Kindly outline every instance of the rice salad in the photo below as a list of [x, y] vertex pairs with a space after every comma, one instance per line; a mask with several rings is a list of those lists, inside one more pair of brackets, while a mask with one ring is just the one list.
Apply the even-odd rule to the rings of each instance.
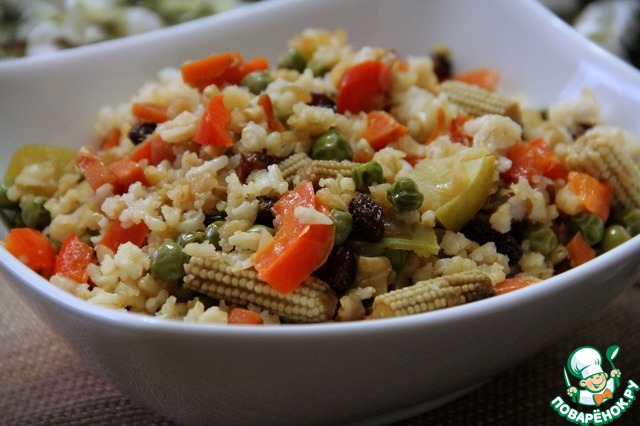
[[94, 126], [96, 143], [76, 150], [42, 145], [24, 145], [14, 154], [1, 186], [0, 207], [10, 231], [3, 243], [6, 249], [55, 285], [95, 305], [192, 322], [263, 324], [364, 320], [415, 314], [463, 304], [533, 285], [583, 263], [637, 235], [640, 224], [636, 138], [631, 133], [600, 123], [599, 106], [587, 87], [577, 98], [561, 100], [540, 111], [499, 93], [499, 71], [487, 67], [456, 73], [454, 53], [439, 44], [427, 55], [402, 57], [390, 48], [348, 45], [345, 31], [312, 28], [292, 37], [273, 68], [265, 57], [245, 58], [238, 52], [217, 53], [161, 72], [124, 104], [101, 108]]

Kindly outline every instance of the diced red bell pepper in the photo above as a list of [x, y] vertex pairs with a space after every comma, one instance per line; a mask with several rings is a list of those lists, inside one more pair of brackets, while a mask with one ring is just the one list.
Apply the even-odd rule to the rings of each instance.
[[53, 273], [56, 258], [56, 253], [54, 248], [45, 236], [37, 230], [29, 228], [13, 228], [4, 240], [4, 245], [6, 249], [28, 267], [48, 279]]
[[79, 283], [87, 283], [89, 278], [87, 270], [88, 265], [91, 264], [94, 258], [94, 251], [92, 247], [85, 243], [76, 235], [73, 234], [66, 238], [56, 258], [54, 269], [54, 274], [59, 274]]
[[337, 97], [336, 101], [337, 111], [342, 114], [347, 112], [356, 113], [363, 111], [367, 112], [378, 109], [383, 109], [386, 99], [392, 88], [392, 80], [389, 68], [385, 63], [375, 60], [371, 60], [358, 63], [346, 70], [339, 85]]
[[376, 110], [377, 111], [372, 111], [367, 114], [367, 128], [363, 136], [369, 143], [373, 149], [377, 151], [385, 147], [390, 143], [396, 141], [408, 132], [408, 128], [397, 121], [397, 119], [392, 115], [384, 111]]
[[200, 145], [207, 145], [229, 147], [233, 145], [233, 141], [229, 133], [229, 125], [231, 121], [231, 114], [224, 105], [224, 95], [217, 95], [211, 99], [202, 117], [198, 126], [193, 140]]
[[142, 247], [148, 233], [149, 229], [145, 223], [141, 222], [137, 224], [134, 224], [127, 228], [124, 228], [119, 220], [114, 220], [110, 227], [106, 232], [100, 244], [116, 252], [119, 246], [127, 242], [130, 242], [139, 247]]

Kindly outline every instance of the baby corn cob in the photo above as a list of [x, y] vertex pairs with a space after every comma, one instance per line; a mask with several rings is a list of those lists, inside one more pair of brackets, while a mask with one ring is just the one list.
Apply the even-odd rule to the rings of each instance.
[[291, 155], [278, 164], [284, 179], [290, 184], [293, 182], [293, 178], [295, 177], [297, 172], [302, 168], [307, 165], [312, 161], [310, 157], [305, 153], [296, 153]]
[[299, 169], [293, 181], [296, 185], [302, 182], [311, 181], [316, 188], [321, 178], [335, 178], [339, 176], [346, 177], [351, 177], [353, 166], [358, 163], [345, 160], [341, 161], [329, 160], [313, 160], [301, 169]]
[[566, 158], [567, 165], [572, 169], [585, 172], [600, 180], [604, 180], [610, 183], [613, 188], [615, 203], [622, 206], [640, 206], [640, 171], [624, 148], [620, 141], [595, 133], [586, 134], [576, 140]]
[[333, 290], [324, 282], [314, 277], [307, 278], [298, 288], [287, 294], [281, 294], [266, 283], [258, 279], [256, 269], [235, 270], [233, 266], [232, 257], [225, 253], [219, 252], [207, 257], [193, 256], [185, 267], [186, 275], [184, 279], [184, 287], [220, 300], [224, 300], [229, 303], [243, 305], [252, 304], [267, 310], [290, 322], [322, 322], [331, 320], [334, 315], [338, 300]]
[[458, 81], [449, 80], [444, 82], [439, 85], [439, 90], [447, 95], [449, 100], [465, 112], [473, 116], [480, 116], [488, 114], [505, 115], [521, 125], [521, 113], [519, 105], [516, 101], [508, 98], [499, 94], [474, 85]]
[[472, 270], [419, 282], [414, 285], [389, 292], [376, 297], [373, 304], [373, 318], [379, 318], [396, 317], [426, 312], [462, 304], [486, 298], [496, 294], [490, 276], [478, 270]]

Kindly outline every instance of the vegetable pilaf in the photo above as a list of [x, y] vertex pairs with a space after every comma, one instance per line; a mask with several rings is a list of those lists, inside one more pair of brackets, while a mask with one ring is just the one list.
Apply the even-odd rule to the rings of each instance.
[[390, 48], [350, 46], [343, 30], [308, 29], [293, 37], [274, 67], [265, 57], [246, 58], [236, 51], [217, 53], [161, 72], [124, 104], [102, 108], [94, 125], [97, 143], [76, 150], [44, 145], [24, 145], [13, 155], [0, 189], [0, 207], [11, 230], [3, 243], [6, 249], [57, 286], [93, 304], [192, 322], [261, 324], [363, 320], [415, 314], [467, 303], [526, 287], [584, 263], [640, 233], [638, 145], [631, 133], [600, 123], [599, 106], [587, 87], [577, 98], [561, 100], [540, 111], [499, 93], [500, 70], [481, 67], [465, 72], [455, 71], [455, 56], [445, 46], [436, 45], [428, 55], [403, 57]]

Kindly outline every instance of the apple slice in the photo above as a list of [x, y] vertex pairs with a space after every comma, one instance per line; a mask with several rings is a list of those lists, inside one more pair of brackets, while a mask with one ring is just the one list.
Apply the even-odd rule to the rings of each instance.
[[424, 159], [411, 171], [406, 174], [413, 179], [424, 196], [424, 201], [419, 210], [423, 212], [429, 210], [435, 211], [437, 220], [447, 229], [457, 231], [465, 224], [482, 208], [491, 192], [495, 177], [495, 158], [492, 154], [477, 158], [462, 161], [456, 156], [436, 159]]

